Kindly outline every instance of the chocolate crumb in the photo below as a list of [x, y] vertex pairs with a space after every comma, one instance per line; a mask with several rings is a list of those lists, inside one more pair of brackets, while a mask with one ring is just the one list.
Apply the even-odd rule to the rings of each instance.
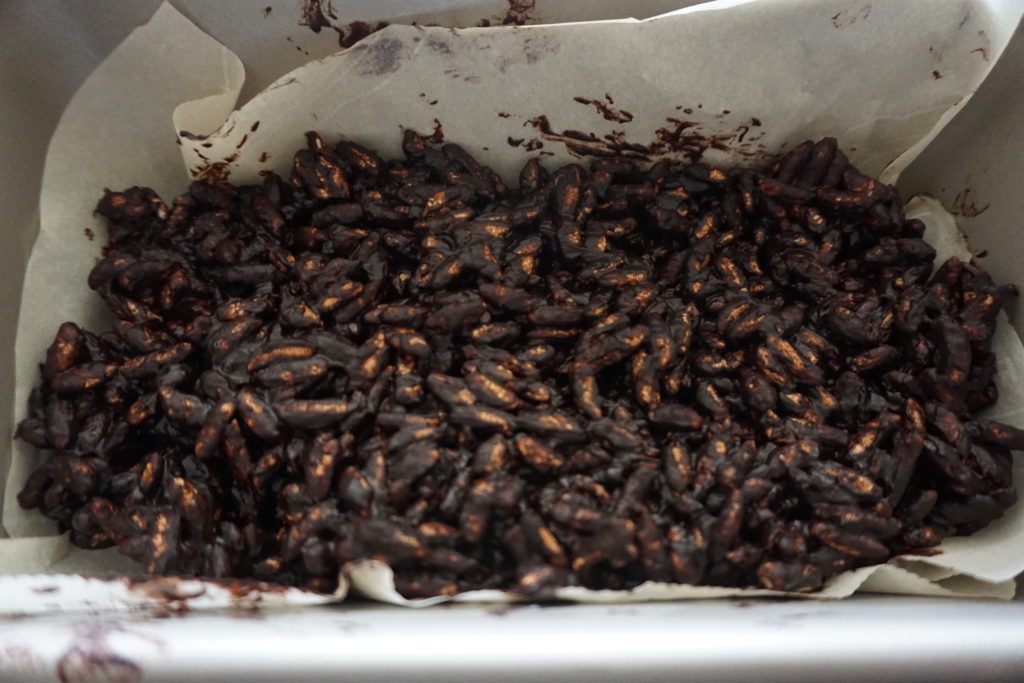
[[322, 29], [331, 27], [331, 22], [327, 17], [336, 18], [329, 0], [303, 0], [299, 25], [307, 27], [315, 33], [319, 33]]
[[345, 26], [332, 26], [338, 35], [339, 48], [346, 49], [351, 47], [364, 38], [388, 26], [390, 22], [380, 21], [372, 25], [362, 21], [354, 21]]

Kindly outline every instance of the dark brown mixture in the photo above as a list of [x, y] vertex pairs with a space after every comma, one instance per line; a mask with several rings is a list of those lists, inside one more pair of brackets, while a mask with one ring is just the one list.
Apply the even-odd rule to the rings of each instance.
[[979, 266], [952, 258], [932, 274], [934, 253], [892, 189], [851, 168], [833, 139], [801, 144], [766, 171], [605, 158], [548, 172], [531, 160], [513, 190], [456, 145], [435, 146], [407, 131], [404, 159], [389, 162], [351, 141], [329, 146], [312, 132], [287, 181], [270, 174], [260, 186], [194, 184], [169, 206], [144, 187], [106, 193], [97, 210], [109, 220], [109, 255], [94, 267], [88, 282], [118, 317], [113, 329], [96, 334], [65, 322], [49, 350], [19, 436], [45, 452], [18, 500], [57, 521], [77, 546], [115, 546], [155, 574], [250, 577], [325, 591], [335, 588], [339, 569], [357, 558], [380, 558], [393, 566], [401, 593], [420, 597], [475, 588], [507, 588], [538, 596], [559, 585], [622, 589], [653, 581], [813, 591], [834, 573], [936, 545], [945, 535], [977, 531], [1014, 503], [1010, 449], [1024, 447], [1024, 433], [971, 414], [996, 402], [991, 344], [998, 309], [1015, 288], [997, 287]]

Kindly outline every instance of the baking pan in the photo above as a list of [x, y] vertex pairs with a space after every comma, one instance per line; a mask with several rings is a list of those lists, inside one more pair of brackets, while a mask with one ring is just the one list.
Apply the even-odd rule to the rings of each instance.
[[[896, 597], [864, 596], [839, 602], [729, 600], [636, 605], [448, 606], [412, 611], [367, 603], [346, 603], [343, 607], [198, 613], [167, 608], [140, 614], [77, 613], [0, 620], [0, 680], [182, 680], [317, 680], [342, 677], [367, 680], [516, 678], [610, 680], [688, 677], [698, 680], [819, 680], [825, 676], [839, 680], [1020, 680], [1024, 675], [1024, 603]], [[65, 104], [91, 70], [136, 26], [146, 21], [159, 3], [104, 0], [66, 6], [55, 0], [8, 0], [0, 9], [0, 126], [5, 163], [0, 170], [0, 199], [10, 246], [1, 253], [0, 313], [9, 329], [0, 341], [0, 385], [12, 386], [13, 336], [22, 278], [34, 231], [37, 193], [47, 144]], [[899, 180], [905, 195], [926, 191], [953, 209], [974, 250], [989, 250], [985, 266], [997, 280], [1023, 282], [1024, 196], [1018, 189], [1024, 174], [1024, 91], [1024, 37], [1019, 29], [998, 65], [972, 100]], [[559, 21], [613, 18], [615, 3], [531, 3], [443, 2], [336, 3], [333, 10], [355, 20], [436, 20], [471, 26], [473, 17], [498, 19], [514, 11], [530, 12], [532, 21]], [[300, 11], [319, 3], [273, 2], [270, 13], [237, 0], [227, 4], [253, 15], [252, 43], [242, 62], [259, 61], [258, 40], [285, 34], [297, 47], [291, 68], [332, 49], [336, 36], [300, 27]], [[636, 2], [629, 13], [644, 17], [686, 4], [679, 2]], [[216, 36], [216, 23], [204, 26], [202, 2], [177, 2], [176, 7]], [[1018, 332], [1024, 328], [1024, 312], [1019, 301], [1007, 311]], [[0, 392], [0, 414], [12, 415], [11, 391]]]

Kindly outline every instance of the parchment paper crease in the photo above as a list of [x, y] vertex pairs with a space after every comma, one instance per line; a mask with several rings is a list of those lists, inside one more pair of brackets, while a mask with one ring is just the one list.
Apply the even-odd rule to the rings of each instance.
[[[513, 178], [527, 158], [539, 153], [550, 167], [576, 160], [566, 129], [592, 136], [589, 147], [607, 149], [624, 140], [649, 145], [653, 155], [706, 148], [705, 159], [722, 164], [753, 164], [806, 138], [834, 135], [861, 170], [893, 180], [977, 88], [1004, 48], [1023, 10], [1007, 0], [876, 0], [870, 4], [837, 0], [722, 0], [646, 20], [469, 29], [390, 26], [345, 51], [294, 70], [233, 112], [244, 78], [242, 63], [166, 3], [98, 68], [68, 105], [48, 151], [40, 205], [40, 231], [27, 271], [17, 339], [16, 419], [21, 419], [41, 355], [64, 319], [100, 329], [107, 321], [101, 301], [83, 285], [104, 239], [86, 240], [84, 230], [105, 234], [91, 212], [103, 189], [149, 184], [169, 201], [193, 176], [215, 173], [237, 183], [258, 181], [260, 170], [286, 171], [307, 130], [316, 129], [327, 137], [347, 136], [397, 156], [402, 126], [430, 133], [436, 126], [507, 178]], [[14, 539], [0, 540], [0, 614], [90, 608], [132, 609], [157, 599], [127, 582], [91, 582], [62, 574], [129, 572], [114, 555], [72, 549], [38, 513], [19, 510], [14, 498], [35, 462], [30, 449], [17, 442], [6, 478], [2, 524]], [[1014, 577], [1024, 569], [1024, 506], [1018, 504], [1000, 520], [970, 538], [947, 538], [937, 556], [902, 558], [835, 577], [814, 598], [843, 598], [858, 590], [918, 595], [1011, 598]], [[993, 415], [1024, 428], [1024, 347], [1005, 320], [997, 336], [999, 402]], [[646, 584], [628, 592], [561, 589], [556, 598], [592, 603], [780, 594], [768, 591]], [[907, 208], [930, 226], [926, 236], [944, 255], [970, 255], [950, 215], [935, 201], [918, 197]], [[348, 581], [359, 593], [390, 603], [423, 606], [444, 600], [406, 601], [395, 592], [389, 568], [367, 561], [345, 569]], [[261, 594], [192, 581], [196, 608], [239, 604]], [[277, 604], [306, 604], [344, 598], [346, 581], [334, 597], [276, 591], [266, 599]], [[494, 590], [456, 595], [458, 601], [500, 601], [513, 599]], [[43, 579], [63, 597], [34, 598]], [[1017, 482], [1024, 481], [1024, 459], [1016, 459]], [[102, 583], [102, 600], [86, 597]]]

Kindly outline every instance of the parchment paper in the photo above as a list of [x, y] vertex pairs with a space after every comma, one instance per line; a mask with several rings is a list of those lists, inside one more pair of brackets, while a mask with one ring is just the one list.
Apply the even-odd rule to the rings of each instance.
[[[482, 29], [389, 26], [346, 51], [296, 69], [232, 113], [245, 76], [239, 59], [166, 4], [85, 82], [66, 110], [48, 151], [40, 206], [41, 230], [27, 271], [17, 341], [16, 419], [21, 419], [40, 358], [60, 322], [70, 319], [96, 329], [107, 323], [102, 304], [83, 284], [103, 241], [103, 226], [90, 214], [103, 189], [149, 184], [169, 200], [194, 176], [213, 171], [236, 182], [256, 181], [261, 170], [286, 171], [306, 129], [366, 141], [386, 155], [398, 155], [401, 127], [429, 132], [439, 123], [454, 140], [510, 180], [529, 156], [540, 153], [551, 167], [576, 159], [565, 129], [592, 135], [591, 149], [626, 140], [651, 145], [651, 153], [680, 153], [666, 142], [681, 125], [689, 152], [711, 144], [704, 157], [712, 162], [753, 164], [804, 139], [834, 134], [862, 170], [892, 179], [976, 89], [993, 65], [1020, 18], [1022, 9], [1002, 0], [887, 0], [861, 4], [844, 0], [722, 0], [651, 19]], [[1014, 577], [1024, 568], [1024, 506], [1016, 506], [994, 525], [971, 537], [947, 539], [936, 556], [906, 558], [834, 577], [814, 598], [841, 598], [857, 590], [928, 595], [1012, 598]], [[0, 574], [125, 572], [127, 565], [108, 554], [72, 549], [38, 513], [20, 511], [14, 498], [35, 462], [31, 450], [18, 442], [7, 478], [2, 524], [14, 539], [0, 541]], [[996, 341], [1001, 399], [994, 413], [1008, 423], [1024, 426], [1024, 347], [1008, 325], [1002, 325]], [[778, 593], [646, 584], [630, 592], [562, 589], [557, 598], [600, 602], [767, 595]], [[930, 226], [926, 237], [944, 253], [968, 253], [953, 221], [936, 202], [920, 199], [907, 208]], [[345, 571], [353, 587], [370, 597], [398, 604], [428, 605], [438, 600], [406, 601], [396, 594], [388, 568], [368, 561]], [[31, 590], [18, 576], [2, 579], [5, 596]], [[457, 595], [463, 601], [510, 599], [491, 590]], [[234, 598], [212, 589], [199, 607], [230, 603]], [[126, 588], [120, 606], [150, 599]], [[61, 603], [73, 609], [80, 580]], [[1020, 459], [1016, 462], [1018, 483], [1024, 478]]]
[[[755, 161], [805, 139], [834, 134], [860, 170], [892, 179], [913, 159], [906, 151], [931, 134], [951, 109], [964, 103], [990, 69], [1009, 36], [994, 44], [1009, 18], [985, 0], [886, 0], [864, 4], [847, 0], [721, 0], [641, 21], [613, 21], [501, 28], [453, 29], [394, 25], [376, 33], [343, 54], [316, 61], [281, 78], [231, 116], [222, 128], [202, 141], [181, 140], [186, 165], [197, 174], [223, 163], [234, 181], [253, 182], [263, 168], [280, 168], [304, 142], [302, 134], [311, 127], [356, 137], [388, 155], [400, 154], [400, 126], [429, 132], [439, 120], [479, 161], [512, 178], [531, 155], [531, 140], [544, 144], [539, 153], [554, 166], [576, 159], [559, 139], [565, 130], [594, 135], [599, 149], [607, 136], [642, 144], [662, 142], [685, 122], [685, 131], [730, 149], [709, 149], [708, 161]], [[191, 105], [174, 113], [175, 127], [193, 134], [214, 133], [204, 112]], [[539, 116], [546, 116], [552, 133], [540, 131]]]

